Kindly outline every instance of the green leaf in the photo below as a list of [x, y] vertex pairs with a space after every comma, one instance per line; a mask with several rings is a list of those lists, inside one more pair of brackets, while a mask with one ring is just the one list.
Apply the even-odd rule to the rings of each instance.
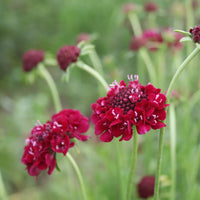
[[188, 37], [184, 37], [180, 39], [180, 42], [184, 42], [191, 41], [189, 42], [193, 41], [192, 38], [187, 36]]
[[178, 32], [188, 36], [192, 36], [192, 34], [188, 32], [181, 30], [174, 30], [174, 32]]

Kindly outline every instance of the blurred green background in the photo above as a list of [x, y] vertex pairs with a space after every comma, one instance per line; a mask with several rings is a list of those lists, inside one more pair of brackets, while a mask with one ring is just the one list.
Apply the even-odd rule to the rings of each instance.
[[[32, 85], [27, 80], [27, 74], [23, 73], [21, 60], [24, 52], [30, 49], [41, 49], [54, 55], [60, 47], [67, 44], [74, 45], [79, 34], [83, 32], [99, 35], [94, 42], [97, 51], [103, 63], [106, 80], [110, 83], [117, 79], [126, 79], [126, 74], [137, 74], [137, 55], [129, 52], [129, 46], [131, 34], [121, 7], [128, 1], [118, 0], [45, 0], [41, 1], [9, 0], [1, 0], [0, 5], [0, 53], [0, 168], [5, 188], [11, 200], [28, 200], [59, 199], [75, 200], [82, 199], [75, 173], [66, 158], [59, 155], [58, 159], [62, 172], [54, 171], [50, 177], [44, 173], [40, 175], [37, 181], [28, 175], [20, 161], [23, 153], [24, 141], [27, 136], [37, 121], [46, 122], [55, 111], [48, 87], [39, 76]], [[94, 139], [87, 142], [78, 144], [78, 154], [75, 148], [70, 150], [79, 164], [88, 188], [91, 198], [97, 200], [119, 199], [118, 190], [121, 186], [116, 174], [115, 143], [105, 144], [99, 143]], [[177, 199], [184, 199], [185, 194], [190, 188], [190, 172], [191, 165], [195, 160], [199, 138], [200, 123], [199, 114], [199, 103], [191, 110], [187, 111], [188, 103], [187, 101], [177, 107], [177, 122], [178, 132], [182, 135], [177, 142], [178, 175]], [[61, 98], [63, 108], [79, 109], [84, 115], [91, 116], [90, 105], [99, 98], [96, 81], [89, 75], [77, 69], [73, 69], [69, 83], [60, 81], [63, 72], [56, 67], [50, 67], [49, 71], [55, 79]], [[157, 153], [158, 134], [151, 132], [140, 139], [141, 151], [137, 165], [135, 183], [143, 176], [147, 174], [155, 174]], [[186, 20], [187, 16], [177, 10], [173, 14], [174, 0], [156, 1], [160, 7], [157, 17], [158, 26], [168, 26], [172, 28], [185, 30], [187, 26]], [[199, 60], [198, 58], [188, 76], [187, 72], [183, 77], [189, 77], [187, 89], [179, 87], [185, 100], [199, 89], [198, 83], [199, 79]], [[124, 179], [121, 183], [126, 183], [129, 161], [132, 145], [130, 141], [118, 144], [121, 157]], [[170, 169], [168, 168], [170, 160], [169, 145], [169, 137], [166, 135], [165, 146], [165, 158], [163, 162], [163, 172], [165, 179], [170, 181]], [[196, 200], [200, 192], [200, 184], [197, 180], [192, 199]], [[147, 15], [142, 11], [139, 17], [143, 25], [149, 27], [145, 23]], [[168, 199], [169, 186], [165, 186], [162, 199]], [[196, 25], [200, 23], [198, 13], [199, 8], [193, 13]], [[146, 73], [140, 80], [145, 84], [149, 83]], [[176, 8], [187, 5], [186, 1], [179, 1]], [[184, 48], [180, 58], [185, 58], [187, 49]], [[137, 0], [138, 5], [142, 6], [147, 1]], [[188, 132], [195, 135], [193, 138], [188, 138]], [[88, 134], [93, 135], [93, 125]], [[168, 57], [168, 62], [172, 58]], [[188, 111], [191, 115], [186, 115]]]

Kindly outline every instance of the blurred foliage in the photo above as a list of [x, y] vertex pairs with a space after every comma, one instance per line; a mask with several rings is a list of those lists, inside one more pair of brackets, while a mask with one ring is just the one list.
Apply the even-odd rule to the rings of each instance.
[[[48, 88], [38, 76], [33, 84], [28, 83], [27, 78], [21, 67], [21, 59], [24, 52], [29, 49], [42, 49], [54, 55], [60, 47], [66, 44], [75, 44], [77, 35], [82, 32], [95, 33], [99, 36], [94, 42], [97, 51], [103, 61], [106, 78], [110, 84], [116, 78], [126, 78], [126, 74], [136, 74], [143, 64], [137, 60], [137, 53], [129, 53], [129, 44], [132, 33], [121, 10], [123, 4], [128, 2], [121, 0], [104, 0], [100, 1], [90, 0], [45, 0], [41, 1], [9, 0], [0, 0], [0, 45], [1, 49], [0, 60], [0, 167], [6, 190], [11, 200], [69, 199], [67, 200], [82, 199], [78, 190], [79, 186], [74, 172], [67, 159], [62, 156], [58, 157], [61, 173], [55, 171], [50, 177], [43, 173], [36, 182], [33, 177], [28, 176], [20, 160], [22, 155], [25, 138], [38, 120], [46, 122], [54, 112], [53, 103]], [[117, 148], [115, 142], [108, 144], [98, 143], [95, 137], [84, 144], [78, 144], [79, 153], [72, 151], [81, 167], [91, 198], [104, 200], [119, 199], [119, 193], [120, 181], [123, 188], [127, 181], [128, 169], [132, 147], [132, 142], [121, 142]], [[178, 87], [184, 100], [177, 105], [177, 169], [177, 199], [183, 199], [190, 189], [193, 189], [193, 196], [190, 200], [196, 200], [200, 195], [199, 173], [195, 185], [190, 186], [191, 169], [197, 155], [200, 138], [200, 120], [199, 116], [200, 106], [198, 102], [190, 111], [188, 101], [199, 88], [198, 84], [199, 78], [199, 58], [191, 63], [192, 67], [185, 72], [179, 81]], [[68, 84], [61, 81], [62, 73], [57, 66], [53, 66], [48, 69], [54, 77], [58, 87], [62, 102], [64, 108], [80, 109], [82, 113], [90, 117], [91, 113], [90, 106], [99, 96], [96, 82], [91, 76], [77, 69], [73, 70]], [[135, 185], [143, 175], [155, 173], [156, 165], [158, 136], [159, 131], [150, 132], [143, 137], [139, 137], [139, 154], [134, 183]], [[168, 26], [178, 29], [186, 29], [187, 25], [185, 15], [177, 10], [173, 16], [172, 10], [174, 2], [170, 0], [162, 1], [156, 0], [160, 8], [157, 19], [160, 26]], [[170, 179], [170, 168], [169, 135], [167, 130], [165, 136], [165, 146], [162, 173]], [[116, 161], [116, 151], [119, 147], [123, 181], [118, 179]], [[166, 55], [167, 70], [175, 72], [176, 68], [167, 64], [173, 62], [173, 56]], [[176, 66], [180, 64], [188, 51], [184, 47], [183, 54], [176, 54]], [[144, 27], [150, 26], [147, 22], [147, 17], [142, 11], [139, 17]], [[200, 16], [198, 16], [199, 7], [194, 13], [196, 25], [200, 22]], [[144, 84], [148, 83], [147, 73], [140, 79]], [[168, 195], [170, 188], [167, 185], [163, 190]], [[184, 5], [181, 1], [177, 2], [177, 9]], [[133, 2], [142, 5], [145, 1], [138, 0]], [[93, 135], [93, 125], [88, 134]], [[168, 199], [168, 196], [163, 194], [161, 199]], [[169, 81], [171, 74], [165, 75]]]

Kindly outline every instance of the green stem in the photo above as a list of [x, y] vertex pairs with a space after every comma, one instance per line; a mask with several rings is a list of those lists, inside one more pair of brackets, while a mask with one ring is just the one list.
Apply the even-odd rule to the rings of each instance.
[[4, 200], [8, 200], [8, 199], [5, 189], [2, 177], [1, 172], [0, 170], [0, 199]]
[[[53, 99], [56, 111], [57, 112], [58, 112], [62, 109], [59, 96], [58, 93], [58, 91], [55, 84], [53, 79], [50, 74], [46, 69], [43, 64], [39, 64], [38, 69], [39, 67], [40, 74], [47, 82], [51, 91], [51, 92]], [[68, 151], [67, 156], [73, 167], [77, 175], [80, 185], [83, 197], [84, 200], [87, 200], [87, 198], [83, 181], [81, 173], [78, 166], [73, 158]]]
[[71, 156], [69, 152], [67, 153], [67, 157], [72, 165], [77, 175], [81, 189], [83, 198], [85, 200], [87, 200], [87, 197], [85, 188], [82, 176], [79, 168], [72, 156]]
[[137, 158], [137, 152], [138, 146], [137, 148], [138, 141], [137, 143], [138, 138], [138, 134], [136, 128], [136, 126], [133, 126], [133, 137], [134, 135], [133, 142], [133, 152], [132, 157], [131, 168], [129, 174], [128, 184], [127, 189], [127, 200], [130, 200], [131, 199], [131, 195], [133, 186], [132, 184], [134, 172]]
[[142, 33], [142, 29], [136, 13], [134, 13], [130, 12], [128, 15], [128, 17], [130, 21], [132, 28], [132, 29], [136, 36], [140, 36]]
[[170, 147], [171, 153], [171, 200], [173, 200], [175, 199], [176, 183], [176, 122], [175, 109], [174, 104], [171, 104], [169, 108], [169, 112], [170, 114], [169, 118], [170, 122], [170, 139], [171, 143]]
[[152, 84], [156, 83], [156, 74], [154, 66], [152, 63], [152, 62], [146, 50], [147, 49], [141, 48], [139, 51], [139, 52], [141, 56], [142, 57], [147, 69], [149, 74], [150, 80]]
[[[147, 51], [145, 50], [147, 49], [141, 48], [139, 51], [140, 54], [145, 64], [149, 74], [150, 80], [152, 84], [156, 82], [156, 74], [154, 66], [151, 60]], [[133, 31], [134, 32], [136, 36], [141, 36], [142, 32], [142, 29], [140, 23], [136, 14], [134, 13], [129, 13], [128, 17], [130, 21]]]
[[159, 182], [161, 170], [161, 166], [163, 153], [163, 143], [164, 133], [165, 129], [163, 127], [160, 131], [159, 147], [159, 152], [157, 164], [156, 179], [154, 193], [154, 200], [158, 200], [159, 198]]
[[198, 44], [196, 44], [197, 46], [191, 53], [184, 61], [179, 67], [176, 72], [171, 81], [167, 91], [167, 98], [169, 98], [171, 94], [175, 84], [181, 73], [185, 68], [190, 61], [200, 52], [200, 45]]
[[[200, 50], [199, 44], [196, 44], [197, 46], [193, 51], [184, 61], [179, 67], [176, 72], [171, 81], [168, 88], [166, 98], [167, 96], [168, 102], [176, 82], [179, 77], [181, 73], [185, 68], [190, 61], [195, 57]], [[156, 180], [155, 185], [154, 196], [154, 200], [158, 200], [159, 196], [159, 181], [161, 169], [161, 165], [163, 152], [163, 141], [165, 128], [162, 128], [160, 131], [159, 148], [159, 152], [157, 164]]]
[[56, 111], [57, 112], [59, 112], [61, 109], [61, 104], [60, 99], [58, 94], [58, 90], [57, 89], [54, 81], [50, 74], [46, 69], [44, 65], [41, 62], [38, 66], [39, 71], [41, 76], [45, 79], [50, 89], [52, 96], [54, 104]]
[[89, 73], [97, 79], [102, 85], [105, 89], [107, 91], [109, 87], [108, 85], [101, 75], [95, 70], [86, 64], [80, 61], [79, 60], [76, 64], [76, 66], [84, 70]]
[[97, 72], [98, 71], [102, 76], [103, 72], [103, 68], [100, 60], [94, 48], [89, 54], [89, 56], [91, 60], [93, 65]]

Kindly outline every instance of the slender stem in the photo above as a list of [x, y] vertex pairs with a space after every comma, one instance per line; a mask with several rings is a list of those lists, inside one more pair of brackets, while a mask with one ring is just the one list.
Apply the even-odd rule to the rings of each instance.
[[83, 198], [85, 200], [87, 200], [87, 197], [85, 188], [82, 176], [79, 168], [72, 156], [71, 156], [69, 152], [67, 153], [67, 157], [72, 165], [77, 175], [81, 189]]
[[[57, 112], [58, 112], [62, 109], [59, 96], [58, 93], [58, 91], [55, 84], [53, 79], [50, 74], [46, 69], [43, 64], [39, 64], [38, 69], [39, 67], [40, 74], [47, 82], [51, 91], [51, 92], [53, 99], [56, 111]], [[86, 192], [85, 189], [82, 176], [78, 166], [73, 158], [68, 151], [67, 156], [73, 167], [77, 175], [80, 185], [83, 197], [84, 200], [87, 200]]]
[[181, 73], [185, 68], [190, 61], [200, 52], [200, 45], [198, 44], [196, 44], [197, 46], [191, 53], [184, 61], [179, 67], [176, 72], [171, 81], [167, 91], [167, 95], [166, 95], [168, 99], [170, 97], [173, 89], [177, 80], [179, 77]]
[[154, 193], [154, 200], [158, 200], [159, 198], [159, 182], [161, 170], [161, 166], [163, 154], [163, 141], [165, 128], [162, 128], [160, 131], [159, 147], [159, 152], [157, 164], [156, 179]]
[[154, 66], [152, 63], [152, 62], [146, 50], [147, 49], [141, 48], [139, 51], [139, 52], [141, 56], [142, 57], [147, 69], [149, 74], [150, 80], [152, 84], [156, 82], [156, 74]]
[[176, 123], [175, 108], [174, 104], [171, 104], [169, 109], [170, 117], [169, 115], [170, 125], [170, 136], [171, 146], [170, 144], [171, 150], [171, 181], [171, 200], [173, 200], [175, 199], [176, 183]]
[[129, 174], [128, 184], [127, 189], [127, 200], [130, 200], [131, 198], [131, 194], [133, 186], [132, 184], [134, 172], [137, 158], [137, 151], [138, 147], [137, 146], [138, 134], [136, 128], [136, 126], [133, 126], [133, 135], [134, 133], [133, 137], [134, 135], [133, 142], [133, 152], [132, 157], [131, 168]]
[[84, 70], [92, 75], [102, 84], [106, 91], [107, 91], [109, 87], [108, 85], [101, 75], [95, 70], [86, 64], [80, 61], [79, 60], [76, 64], [76, 66]]
[[90, 60], [91, 58], [92, 63], [96, 70], [97, 71], [101, 74], [103, 74], [103, 68], [100, 60], [94, 48], [93, 51], [92, 50], [89, 54]]
[[54, 104], [56, 111], [57, 112], [59, 112], [61, 109], [61, 104], [60, 99], [58, 94], [58, 90], [57, 89], [54, 81], [50, 74], [46, 69], [44, 65], [41, 62], [38, 66], [40, 74], [47, 82], [47, 83], [49, 86], [52, 96]]
[[1, 173], [1, 170], [0, 172], [0, 199], [4, 200], [8, 200], [8, 199], [4, 185]]
[[[170, 83], [167, 91], [167, 95], [168, 102], [175, 84], [181, 73], [185, 68], [190, 61], [195, 57], [200, 50], [199, 44], [196, 44], [197, 46], [191, 53], [184, 61], [179, 67], [177, 70]], [[159, 196], [159, 181], [161, 169], [161, 165], [163, 152], [163, 141], [165, 128], [162, 128], [160, 131], [159, 148], [159, 152], [157, 164], [156, 180], [155, 184], [154, 195], [154, 200], [158, 200]]]
[[134, 32], [136, 36], [138, 36], [142, 34], [142, 29], [136, 13], [130, 12], [128, 15], [128, 17], [130, 21], [133, 31]]
[[[154, 66], [151, 60], [147, 51], [145, 50], [147, 49], [141, 48], [139, 51], [140, 54], [143, 59], [144, 62], [147, 68], [149, 75], [151, 83], [154, 83], [156, 80], [156, 74]], [[142, 33], [142, 29], [140, 23], [136, 14], [137, 13], [129, 13], [128, 17], [130, 21], [133, 31], [134, 32], [136, 36], [140, 36]]]

